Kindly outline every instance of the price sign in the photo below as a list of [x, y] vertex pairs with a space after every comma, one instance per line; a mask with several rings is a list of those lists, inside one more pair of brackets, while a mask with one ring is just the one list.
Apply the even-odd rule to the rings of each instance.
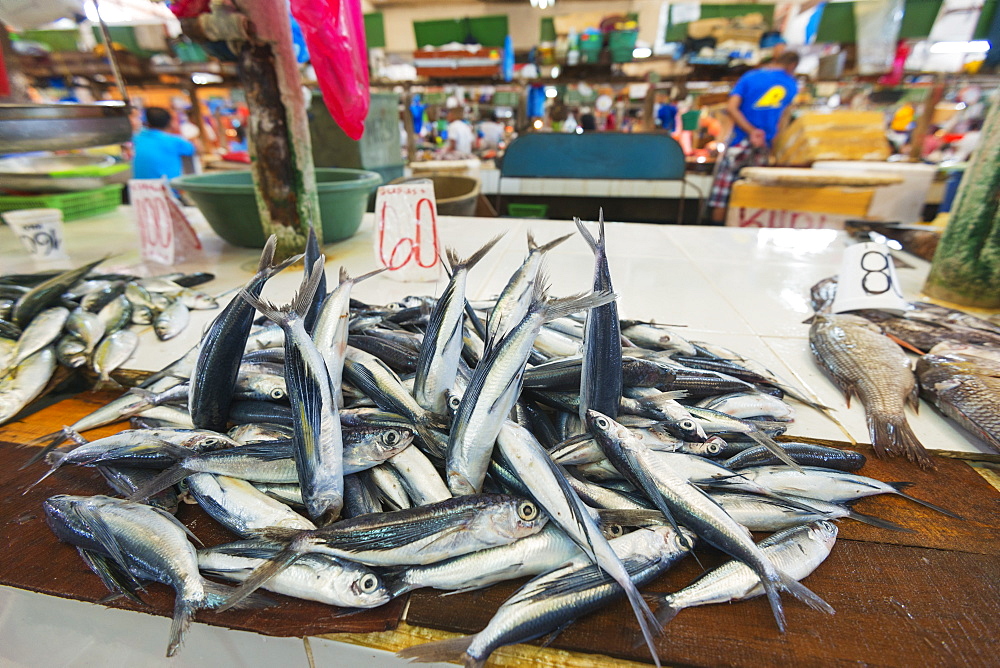
[[846, 249], [839, 274], [837, 293], [831, 309], [835, 313], [869, 308], [892, 311], [902, 313], [910, 308], [902, 294], [892, 258], [887, 245], [868, 242], [851, 245]]
[[142, 257], [147, 260], [169, 265], [182, 261], [193, 251], [201, 249], [201, 244], [180, 203], [174, 196], [165, 179], [161, 180], [129, 180], [130, 201], [135, 212], [139, 235]]
[[437, 214], [433, 183], [429, 180], [414, 182], [380, 187], [377, 192], [375, 208], [376, 230], [374, 249], [375, 259], [379, 266], [387, 268], [386, 275], [404, 281], [434, 281], [440, 276], [441, 266], [440, 255], [441, 249], [437, 226]]
[[23, 209], [4, 213], [3, 218], [15, 233], [25, 250], [36, 260], [43, 261], [68, 259], [64, 249], [62, 211], [57, 209]]

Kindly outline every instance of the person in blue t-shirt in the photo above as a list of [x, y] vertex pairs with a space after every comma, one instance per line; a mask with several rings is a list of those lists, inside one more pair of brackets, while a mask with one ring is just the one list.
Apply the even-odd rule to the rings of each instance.
[[667, 97], [660, 105], [656, 113], [658, 123], [660, 127], [670, 133], [675, 131], [677, 113], [678, 109]]
[[160, 107], [148, 107], [145, 112], [146, 127], [133, 138], [134, 156], [133, 174], [135, 179], [157, 179], [165, 177], [169, 180], [182, 174], [182, 157], [195, 155], [195, 145], [178, 135], [167, 132], [173, 121], [173, 115], [167, 110]]
[[765, 66], [746, 73], [738, 80], [729, 97], [727, 110], [734, 122], [734, 130], [725, 152], [718, 165], [707, 205], [712, 209], [712, 222], [722, 223], [725, 218], [731, 187], [743, 167], [768, 165], [770, 157], [770, 147], [774, 137], [787, 120], [792, 102], [797, 94], [798, 86], [793, 74], [799, 62], [799, 55], [786, 50]]

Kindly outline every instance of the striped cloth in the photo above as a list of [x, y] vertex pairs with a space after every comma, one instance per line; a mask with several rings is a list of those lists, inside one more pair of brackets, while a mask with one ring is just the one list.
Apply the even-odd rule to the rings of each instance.
[[734, 145], [728, 147], [721, 160], [710, 192], [708, 204], [708, 208], [721, 208], [727, 206], [732, 186], [742, 169], [749, 166], [768, 166], [771, 152], [767, 146], [756, 148], [751, 146], [748, 139], [744, 139]]

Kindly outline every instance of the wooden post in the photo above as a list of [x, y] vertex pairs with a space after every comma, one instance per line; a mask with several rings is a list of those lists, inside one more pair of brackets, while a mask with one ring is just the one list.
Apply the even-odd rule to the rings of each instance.
[[910, 149], [909, 158], [911, 162], [920, 162], [924, 141], [930, 127], [936, 105], [942, 99], [944, 91], [944, 80], [941, 74], [938, 74], [932, 87], [925, 99], [922, 111], [910, 139]]
[[651, 81], [644, 100], [643, 115], [643, 127], [646, 132], [653, 132], [656, 128], [654, 113], [656, 96], [656, 83]]
[[189, 120], [197, 127], [202, 150], [208, 152], [209, 149], [203, 116], [203, 110], [197, 90], [197, 86], [191, 81], [186, 89], [190, 102], [190, 107]]
[[404, 90], [402, 101], [404, 106], [403, 113], [403, 123], [407, 138], [406, 151], [407, 149], [407, 160], [410, 164], [416, 160], [416, 134], [412, 114], [410, 110], [412, 102], [412, 91], [408, 85]]
[[963, 178], [952, 209], [948, 225], [941, 237], [924, 290], [931, 297], [962, 305], [994, 309], [1000, 308], [1000, 105], [995, 104], [988, 114], [981, 131], [981, 144]]

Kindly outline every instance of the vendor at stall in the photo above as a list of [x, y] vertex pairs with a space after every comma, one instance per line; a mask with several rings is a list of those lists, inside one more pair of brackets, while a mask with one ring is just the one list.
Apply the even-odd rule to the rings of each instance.
[[797, 93], [798, 85], [793, 75], [799, 61], [799, 55], [786, 50], [766, 65], [745, 74], [737, 81], [728, 100], [727, 110], [734, 123], [734, 129], [726, 150], [718, 166], [708, 203], [711, 209], [713, 222], [720, 223], [724, 221], [731, 188], [742, 167], [767, 165], [770, 157], [770, 147], [774, 137], [787, 120], [791, 104]]
[[135, 157], [133, 171], [135, 179], [156, 179], [164, 177], [171, 179], [182, 175], [182, 157], [195, 155], [195, 145], [179, 135], [167, 131], [172, 127], [176, 128], [175, 119], [169, 110], [159, 107], [148, 107], [145, 113], [146, 127], [136, 135], [133, 141]]

